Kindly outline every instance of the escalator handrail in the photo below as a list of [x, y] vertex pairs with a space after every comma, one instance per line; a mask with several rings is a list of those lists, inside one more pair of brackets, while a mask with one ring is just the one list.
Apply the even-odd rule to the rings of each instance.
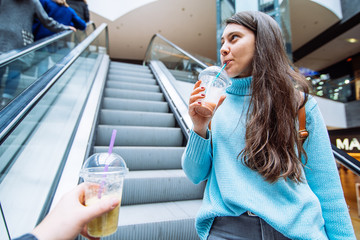
[[181, 48], [170, 41], [166, 39], [166, 38], [161, 35], [157, 33], [153, 35], [148, 45], [148, 47], [145, 54], [145, 59], [143, 63], [144, 65], [146, 64], [145, 62], [147, 58], [147, 57], [150, 53], [150, 50], [152, 46], [152, 44], [155, 38], [158, 37], [174, 48], [188, 57], [197, 63], [202, 67], [204, 68], [208, 67], [206, 64], [196, 58], [192, 55]]
[[16, 127], [27, 114], [46, 93], [57, 81], [62, 75], [82, 53], [104, 30], [107, 32], [107, 24], [103, 23], [93, 32], [77, 46], [67, 55], [61, 60], [40, 77], [4, 108], [0, 112], [0, 145], [7, 137]]
[[[68, 36], [74, 32], [71, 30], [66, 30], [61, 32], [60, 32], [47, 37], [34, 42], [22, 48], [13, 50], [6, 53], [1, 54], [0, 57], [0, 67], [2, 67], [19, 58], [29, 53], [44, 47], [45, 46], [57, 41]], [[87, 27], [91, 25], [94, 29], [95, 31], [96, 27], [95, 24], [91, 21], [87, 22]]]
[[332, 148], [334, 156], [340, 163], [352, 171], [359, 176], [360, 176], [360, 162], [345, 152], [336, 147], [333, 143], [332, 146]]

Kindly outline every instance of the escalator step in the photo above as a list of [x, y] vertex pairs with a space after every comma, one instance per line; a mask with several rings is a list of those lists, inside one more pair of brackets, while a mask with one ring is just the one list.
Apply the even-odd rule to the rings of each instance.
[[105, 97], [103, 100], [103, 109], [107, 109], [126, 110], [154, 112], [162, 112], [166, 113], [169, 112], [169, 107], [167, 102], [151, 101], [144, 100], [128, 99], [111, 98]]
[[98, 125], [96, 132], [96, 138], [95, 145], [100, 146], [104, 146], [108, 145], [113, 129], [117, 129], [117, 136], [115, 142], [115, 146], [182, 146], [183, 138], [183, 134], [180, 128], [154, 127], [144, 127], [122, 126]]

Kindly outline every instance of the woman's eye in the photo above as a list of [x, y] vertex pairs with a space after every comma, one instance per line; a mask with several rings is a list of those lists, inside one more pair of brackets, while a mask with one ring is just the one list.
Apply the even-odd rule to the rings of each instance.
[[231, 38], [231, 40], [235, 40], [236, 39], [240, 37], [237, 35], [233, 35]]

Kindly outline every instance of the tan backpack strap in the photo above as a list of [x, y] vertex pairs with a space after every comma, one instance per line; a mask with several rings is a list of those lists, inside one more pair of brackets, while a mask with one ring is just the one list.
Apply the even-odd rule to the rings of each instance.
[[304, 142], [308, 136], [308, 132], [306, 128], [306, 116], [305, 105], [301, 107], [298, 112], [299, 130], [299, 138], [300, 138], [302, 142]]

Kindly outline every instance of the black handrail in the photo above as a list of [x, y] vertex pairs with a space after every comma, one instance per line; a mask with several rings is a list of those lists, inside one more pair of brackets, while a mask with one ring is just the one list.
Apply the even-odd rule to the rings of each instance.
[[99, 27], [77, 46], [67, 55], [32, 84], [4, 108], [0, 112], [0, 145], [7, 137], [45, 94], [57, 81], [60, 77], [72, 64], [80, 55], [98, 36], [103, 30], [107, 31], [107, 24], [103, 23]]
[[148, 55], [150, 54], [150, 50], [152, 46], [152, 43], [156, 37], [158, 37], [174, 48], [188, 57], [197, 63], [204, 68], [208, 67], [207, 65], [199, 60], [189, 53], [184, 50], [178, 46], [174, 44], [158, 33], [153, 35], [149, 43], [148, 47], [146, 51], [144, 60], [143, 64], [145, 65], [145, 60], [146, 60]]
[[335, 145], [332, 144], [332, 148], [334, 156], [338, 161], [341, 164], [352, 171], [359, 176], [360, 176], [360, 162], [335, 146]]
[[[0, 55], [0, 67], [2, 67], [23, 56], [29, 53], [44, 47], [45, 46], [57, 41], [60, 39], [64, 38], [72, 34], [74, 32], [71, 30], [67, 30], [52, 35], [45, 38], [39, 40], [22, 48], [16, 49]], [[91, 25], [94, 29], [95, 31], [96, 27], [95, 24], [91, 21], [87, 23], [87, 27]]]

